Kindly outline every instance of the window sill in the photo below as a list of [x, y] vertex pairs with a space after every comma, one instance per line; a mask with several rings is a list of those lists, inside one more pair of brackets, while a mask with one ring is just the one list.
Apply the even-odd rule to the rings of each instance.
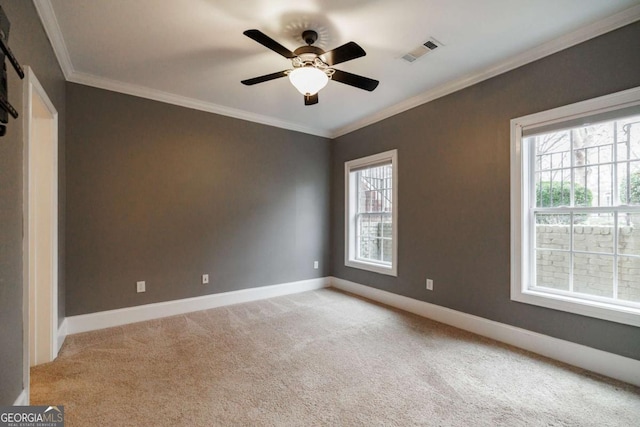
[[640, 326], [640, 309], [616, 305], [604, 302], [587, 300], [563, 295], [557, 295], [535, 290], [512, 290], [511, 300], [552, 309], [601, 319], [634, 326]]
[[371, 263], [359, 260], [345, 260], [345, 266], [358, 269], [364, 270], [386, 275], [397, 277], [397, 270], [395, 266], [386, 266], [381, 264]]

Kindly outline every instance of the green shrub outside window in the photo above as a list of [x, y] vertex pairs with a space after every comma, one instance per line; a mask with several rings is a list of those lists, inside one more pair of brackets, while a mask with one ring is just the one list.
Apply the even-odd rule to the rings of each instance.
[[[570, 206], [571, 188], [570, 182], [547, 181], [543, 181], [536, 184], [536, 206], [541, 207], [549, 207]], [[575, 206], [587, 207], [592, 205], [593, 193], [578, 183], [574, 184], [575, 198]], [[537, 224], [560, 224], [566, 222], [566, 215], [545, 215], [537, 218]], [[582, 222], [586, 219], [587, 215], [574, 215], [574, 223], [578, 223]]]
[[627, 202], [627, 180], [623, 180], [623, 181], [620, 187], [620, 195], [621, 203], [626, 204], [636, 205], [640, 204], [640, 172], [637, 172], [630, 175], [630, 189], [631, 187], [630, 198]]

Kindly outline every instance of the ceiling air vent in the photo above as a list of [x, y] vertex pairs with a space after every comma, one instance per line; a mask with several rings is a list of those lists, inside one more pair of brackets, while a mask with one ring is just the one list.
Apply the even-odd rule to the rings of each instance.
[[430, 38], [424, 43], [418, 47], [403, 56], [402, 59], [408, 62], [413, 62], [424, 55], [435, 50], [444, 45], [433, 38]]

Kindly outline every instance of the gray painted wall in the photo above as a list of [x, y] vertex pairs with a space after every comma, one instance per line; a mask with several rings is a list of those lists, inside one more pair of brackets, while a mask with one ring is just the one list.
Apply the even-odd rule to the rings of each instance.
[[[70, 83], [67, 87], [67, 105], [70, 124], [67, 137], [67, 316], [319, 277], [328, 275], [330, 176], [330, 141], [326, 139]], [[135, 293], [138, 280], [146, 280], [147, 293]], [[210, 285], [201, 285], [202, 273], [210, 274]], [[320, 261], [320, 269], [313, 270], [314, 259]]]
[[[0, 139], [0, 340], [0, 405], [11, 405], [23, 389], [22, 380], [23, 357], [22, 348], [23, 265], [22, 246], [23, 190], [23, 123], [21, 117], [17, 120], [10, 118], [7, 135]], [[10, 47], [22, 65], [31, 67], [59, 113], [59, 229], [60, 243], [59, 250], [60, 260], [64, 259], [64, 218], [65, 122], [65, 85], [64, 78], [32, 2], [28, 1], [9, 1], [1, 0], [0, 4], [11, 22], [9, 41]], [[23, 103], [23, 84], [7, 60], [9, 87], [9, 100], [21, 115]], [[61, 261], [59, 268], [59, 312], [61, 321], [64, 316], [64, 266]]]
[[[640, 331], [636, 328], [509, 301], [509, 119], [640, 85], [639, 59], [640, 22], [342, 137], [334, 141], [73, 84], [66, 84], [32, 3], [0, 0], [12, 23], [11, 46], [22, 64], [32, 66], [60, 114], [59, 158], [60, 222], [60, 317], [329, 275], [354, 281], [640, 360]], [[343, 161], [398, 147], [400, 174], [400, 258], [398, 279], [347, 268], [343, 266]], [[22, 389], [22, 119], [11, 121], [8, 135], [0, 140], [0, 405], [12, 404]], [[10, 100], [19, 111], [22, 107], [22, 82], [9, 70]], [[136, 280], [147, 280], [147, 293], [135, 294]], [[424, 278], [435, 278], [435, 291], [424, 291]], [[200, 285], [201, 273], [210, 273], [211, 284]], [[68, 177], [68, 201], [65, 196], [65, 170]], [[312, 270], [313, 260], [320, 260], [320, 270]]]
[[[640, 86], [640, 24], [636, 23], [615, 31], [341, 137], [332, 142], [332, 272], [334, 276], [490, 319], [640, 360], [640, 328], [604, 321], [510, 301], [510, 119], [622, 90]], [[344, 267], [344, 162], [394, 148], [398, 148], [399, 178], [399, 275], [395, 278]], [[425, 291], [426, 277], [434, 279], [434, 291]]]

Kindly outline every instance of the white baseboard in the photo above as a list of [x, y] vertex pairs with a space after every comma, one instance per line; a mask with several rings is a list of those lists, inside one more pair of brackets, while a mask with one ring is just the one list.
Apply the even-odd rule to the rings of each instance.
[[14, 403], [13, 406], [28, 406], [29, 404], [28, 395], [27, 391], [23, 389], [22, 391]]
[[327, 277], [300, 281], [209, 295], [144, 305], [74, 316], [66, 317], [66, 333], [71, 334], [101, 329], [171, 316], [229, 305], [275, 297], [324, 288], [330, 286], [330, 279]]
[[638, 386], [640, 386], [640, 361], [534, 332], [461, 312], [345, 280], [331, 277], [331, 286], [402, 310], [465, 330], [575, 366]]
[[[334, 277], [320, 278], [248, 289], [107, 311], [67, 317], [60, 326], [58, 333], [58, 344], [60, 348], [67, 334], [72, 334], [187, 313], [202, 310], [318, 289], [330, 286], [412, 313], [502, 342], [575, 366], [632, 384], [640, 387], [640, 361], [534, 332], [392, 293]], [[16, 403], [27, 396], [20, 396]]]
[[58, 328], [57, 337], [57, 342], [56, 357], [60, 350], [68, 333], [68, 323], [67, 318], [65, 318]]

